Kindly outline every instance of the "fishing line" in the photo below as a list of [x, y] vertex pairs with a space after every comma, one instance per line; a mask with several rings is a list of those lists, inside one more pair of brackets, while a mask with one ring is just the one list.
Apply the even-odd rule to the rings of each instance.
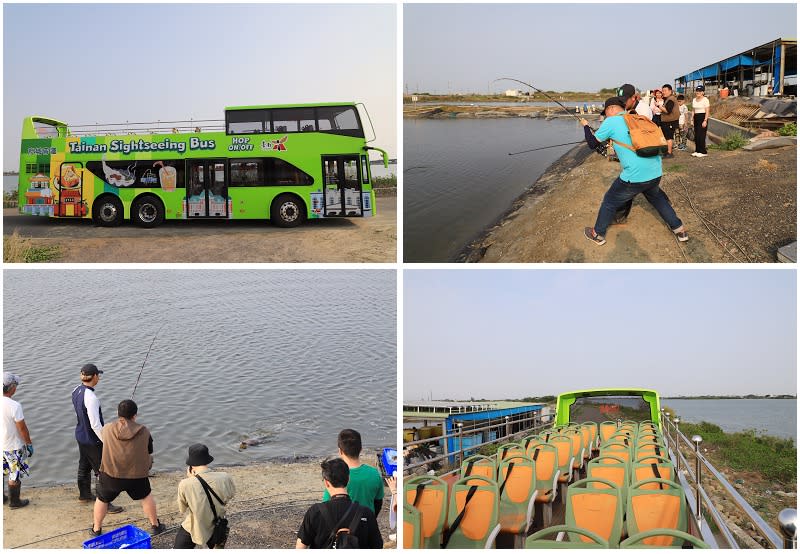
[[578, 141], [566, 143], [535, 148], [518, 152], [510, 153], [507, 155], [511, 156], [526, 153], [532, 152], [540, 150], [558, 147], [563, 146], [579, 144], [585, 143], [585, 140]]
[[159, 332], [163, 327], [166, 323], [165, 321], [159, 328], [156, 332], [152, 340], [149, 348], [143, 362], [138, 376], [131, 396], [132, 400], [135, 396], [136, 388], [137, 388], [144, 368], [148, 358]]

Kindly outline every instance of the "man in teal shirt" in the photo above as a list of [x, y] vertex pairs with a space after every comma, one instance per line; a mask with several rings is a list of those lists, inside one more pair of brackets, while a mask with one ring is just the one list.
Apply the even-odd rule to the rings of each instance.
[[[377, 517], [382, 506], [384, 494], [384, 482], [379, 471], [375, 467], [361, 463], [359, 458], [362, 447], [361, 436], [357, 431], [350, 429], [344, 429], [339, 433], [338, 440], [339, 455], [348, 464], [350, 477], [346, 488], [350, 499], [361, 505], [370, 508]], [[327, 490], [323, 496], [323, 501], [328, 501], [330, 497]]]
[[600, 141], [610, 139], [631, 147], [626, 149], [623, 145], [614, 149], [622, 167], [621, 173], [604, 196], [594, 227], [587, 227], [583, 230], [586, 238], [598, 245], [606, 244], [605, 234], [617, 210], [641, 192], [681, 242], [688, 241], [688, 236], [683, 225], [659, 185], [662, 175], [662, 163], [661, 156], [645, 157], [640, 156], [633, 151], [631, 137], [626, 123], [622, 115], [625, 111], [625, 100], [620, 97], [613, 97], [606, 100], [604, 110], [605, 120], [593, 135], [586, 119], [582, 119], [587, 143], [591, 148], [596, 148]]

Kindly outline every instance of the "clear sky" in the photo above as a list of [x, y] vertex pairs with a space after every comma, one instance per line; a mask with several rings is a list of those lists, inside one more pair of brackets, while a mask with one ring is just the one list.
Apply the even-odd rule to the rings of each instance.
[[195, 119], [224, 119], [224, 106], [325, 101], [362, 101], [369, 111], [378, 138], [371, 144], [388, 150], [393, 158], [397, 152], [397, 5], [292, 4], [223, 5], [205, 4], [86, 4], [36, 5], [4, 4], [3, 9], [4, 169], [18, 169], [22, 119], [27, 115], [44, 115], [74, 124]]
[[488, 83], [499, 77], [513, 77], [530, 83], [543, 90], [570, 91], [596, 91], [630, 82], [640, 89], [659, 87], [678, 76], [778, 38], [797, 38], [797, 4], [715, 4], [650, 2], [642, 4], [405, 4], [403, 17], [404, 49], [403, 85], [411, 92], [447, 93], [501, 91], [522, 86], [509, 82]]
[[579, 269], [557, 270], [539, 268], [504, 270], [404, 270], [404, 298], [403, 397], [407, 402], [425, 399], [514, 398], [556, 394], [578, 389], [627, 386], [655, 389], [662, 395], [718, 394], [797, 394], [797, 363], [796, 272], [792, 270], [614, 269]]

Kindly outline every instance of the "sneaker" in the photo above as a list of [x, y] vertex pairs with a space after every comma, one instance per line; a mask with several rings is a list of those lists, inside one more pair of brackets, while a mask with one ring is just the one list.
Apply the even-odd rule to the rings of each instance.
[[674, 158], [674, 153], [667, 153], [662, 157], [667, 158]]
[[695, 153], [696, 157], [705, 157], [709, 154], [701, 153]]
[[589, 240], [599, 246], [605, 244], [606, 240], [602, 236], [597, 234], [592, 227], [585, 227], [584, 232], [584, 236]]
[[124, 508], [119, 506], [114, 505], [111, 503], [109, 503], [107, 513], [114, 514], [120, 513], [124, 511]]
[[79, 496], [79, 502], [85, 503], [94, 502], [97, 498], [93, 495], [89, 496]]
[[697, 152], [693, 152], [691, 155], [691, 156], [696, 157], [698, 156], [698, 153]]
[[92, 537], [98, 537], [102, 535], [103, 533], [102, 528], [99, 530], [95, 531], [92, 525], [89, 530], [89, 535]]
[[150, 534], [151, 536], [155, 536], [160, 534], [166, 531], [166, 525], [159, 521], [157, 525], [155, 526], [151, 526], [150, 530]]
[[684, 231], [686, 230], [678, 232], [674, 232], [679, 242], [685, 242], [689, 240], [688, 232]]

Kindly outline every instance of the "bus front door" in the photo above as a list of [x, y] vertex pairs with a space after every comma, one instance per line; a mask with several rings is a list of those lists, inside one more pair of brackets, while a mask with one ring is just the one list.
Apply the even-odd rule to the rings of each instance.
[[323, 200], [325, 217], [342, 216], [363, 216], [359, 156], [340, 156], [323, 156], [324, 196]]
[[227, 165], [224, 160], [187, 160], [189, 178], [186, 193], [186, 213], [188, 218], [229, 218], [229, 207], [227, 185]]

